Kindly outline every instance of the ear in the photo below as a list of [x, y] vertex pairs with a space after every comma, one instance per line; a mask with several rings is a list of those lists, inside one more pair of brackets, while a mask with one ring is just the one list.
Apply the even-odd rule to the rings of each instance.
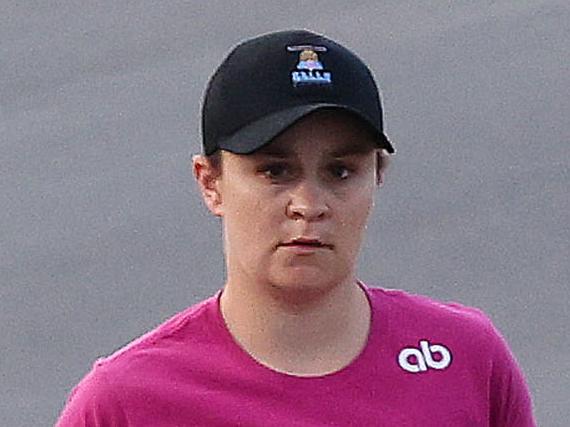
[[206, 205], [210, 212], [216, 216], [223, 216], [222, 205], [222, 201], [220, 189], [220, 185], [221, 175], [220, 171], [213, 167], [210, 161], [203, 155], [194, 155], [192, 159], [193, 171], [194, 176], [199, 186], [201, 194]]
[[379, 187], [384, 184], [385, 180], [386, 171], [390, 162], [390, 155], [385, 149], [381, 149], [376, 152], [376, 176], [377, 184]]

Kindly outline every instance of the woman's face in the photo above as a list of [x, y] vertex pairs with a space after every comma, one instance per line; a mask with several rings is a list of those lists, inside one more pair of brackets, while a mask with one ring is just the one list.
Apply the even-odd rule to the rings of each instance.
[[345, 113], [332, 111], [322, 111], [308, 115], [274, 139], [271, 143], [252, 154], [240, 155], [222, 152], [222, 172], [215, 182], [216, 202], [205, 200], [211, 211], [223, 219], [228, 282], [265, 284], [282, 290], [321, 292], [353, 278], [356, 261], [368, 217], [373, 204], [375, 184], [375, 154], [373, 137], [360, 121]]

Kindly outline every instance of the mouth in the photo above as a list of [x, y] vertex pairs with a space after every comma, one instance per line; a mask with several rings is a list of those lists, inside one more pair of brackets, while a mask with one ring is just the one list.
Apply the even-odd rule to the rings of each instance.
[[333, 245], [325, 243], [318, 239], [314, 238], [296, 238], [280, 244], [279, 243], [278, 247], [286, 247], [304, 249], [304, 248], [309, 249], [333, 249]]

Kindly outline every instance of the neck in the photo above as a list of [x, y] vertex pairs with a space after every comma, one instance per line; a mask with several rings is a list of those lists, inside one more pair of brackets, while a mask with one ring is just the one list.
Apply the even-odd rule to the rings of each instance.
[[221, 310], [228, 329], [240, 346], [259, 362], [275, 370], [300, 375], [320, 375], [336, 371], [349, 364], [361, 351], [366, 343], [370, 325], [370, 308], [366, 295], [359, 285], [352, 278], [325, 291], [314, 293], [280, 289], [274, 285], [267, 284], [263, 286], [249, 287], [244, 284], [228, 281], [221, 296]]

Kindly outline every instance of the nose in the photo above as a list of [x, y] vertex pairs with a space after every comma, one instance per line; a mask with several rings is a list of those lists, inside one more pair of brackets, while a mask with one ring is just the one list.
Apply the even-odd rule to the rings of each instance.
[[289, 202], [287, 206], [287, 216], [292, 219], [296, 220], [315, 221], [324, 219], [330, 215], [330, 206], [327, 204], [325, 191], [316, 184], [304, 181], [292, 189]]

